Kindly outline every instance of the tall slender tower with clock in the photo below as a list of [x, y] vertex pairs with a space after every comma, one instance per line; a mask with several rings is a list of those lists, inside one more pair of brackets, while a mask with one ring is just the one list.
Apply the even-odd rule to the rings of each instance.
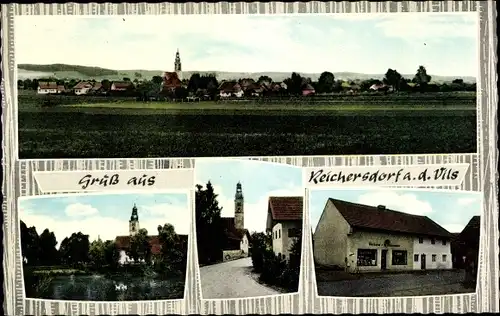
[[234, 220], [236, 229], [244, 229], [244, 200], [242, 190], [242, 186], [240, 182], [238, 182], [236, 186], [235, 201], [234, 199], [235, 205], [235, 215]]
[[134, 205], [132, 209], [132, 213], [129, 222], [129, 230], [130, 236], [133, 236], [138, 233], [138, 232], [140, 228], [139, 227], [138, 210], [135, 204]]

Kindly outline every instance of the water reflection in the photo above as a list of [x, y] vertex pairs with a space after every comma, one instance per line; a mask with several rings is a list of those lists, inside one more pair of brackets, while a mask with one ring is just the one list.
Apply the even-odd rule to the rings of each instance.
[[124, 277], [122, 276], [110, 277], [99, 275], [72, 275], [68, 276], [54, 276], [44, 291], [37, 296], [40, 298], [68, 300], [116, 301], [133, 300], [181, 299], [183, 298], [184, 288], [184, 278], [170, 278], [166, 280], [153, 279], [142, 277]]

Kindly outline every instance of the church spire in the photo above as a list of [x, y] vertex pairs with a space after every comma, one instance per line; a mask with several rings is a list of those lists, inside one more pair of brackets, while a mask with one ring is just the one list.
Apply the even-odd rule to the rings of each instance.
[[135, 235], [139, 230], [140, 229], [139, 225], [138, 210], [136, 205], [134, 202], [134, 204], [129, 222], [129, 232], [131, 236]]

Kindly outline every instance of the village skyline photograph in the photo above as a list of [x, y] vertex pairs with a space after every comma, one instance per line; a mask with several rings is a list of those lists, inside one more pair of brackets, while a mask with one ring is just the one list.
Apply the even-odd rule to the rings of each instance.
[[[476, 104], [478, 65], [478, 15], [471, 13], [397, 14], [282, 15], [166, 15], [144, 16], [19, 16], [15, 22], [20, 158], [107, 158], [126, 157], [195, 157], [376, 154], [461, 153], [476, 152]], [[37, 40], [43, 41], [44, 50], [33, 55], [32, 47]], [[184, 27], [158, 32], [167, 23]], [[59, 35], [56, 39], [46, 36], [57, 30]], [[227, 24], [252, 26], [228, 28]]]
[[359, 189], [333, 189], [329, 190], [311, 190], [309, 199], [310, 207], [310, 221], [312, 225], [312, 240], [318, 296], [376, 296], [411, 296], [471, 293], [476, 291], [480, 232], [480, 219], [482, 212], [482, 196], [475, 192], [435, 190]]
[[198, 253], [202, 299], [244, 298], [298, 292], [302, 238], [303, 200], [302, 176], [300, 168], [286, 165], [250, 161], [223, 159], [197, 159], [196, 164], [196, 221]]
[[157, 193], [115, 194], [94, 194], [19, 198], [21, 245], [26, 296], [33, 298], [102, 301], [146, 300], [157, 299], [182, 299], [184, 295], [189, 229], [191, 220], [191, 211], [187, 193]]

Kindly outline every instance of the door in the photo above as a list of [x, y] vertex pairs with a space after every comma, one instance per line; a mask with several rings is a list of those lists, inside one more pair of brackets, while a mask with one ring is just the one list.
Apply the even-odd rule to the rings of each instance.
[[421, 254], [421, 270], [425, 270], [426, 268], [426, 256], [425, 254]]
[[387, 250], [385, 249], [383, 249], [381, 253], [381, 270], [386, 270], [387, 266]]

